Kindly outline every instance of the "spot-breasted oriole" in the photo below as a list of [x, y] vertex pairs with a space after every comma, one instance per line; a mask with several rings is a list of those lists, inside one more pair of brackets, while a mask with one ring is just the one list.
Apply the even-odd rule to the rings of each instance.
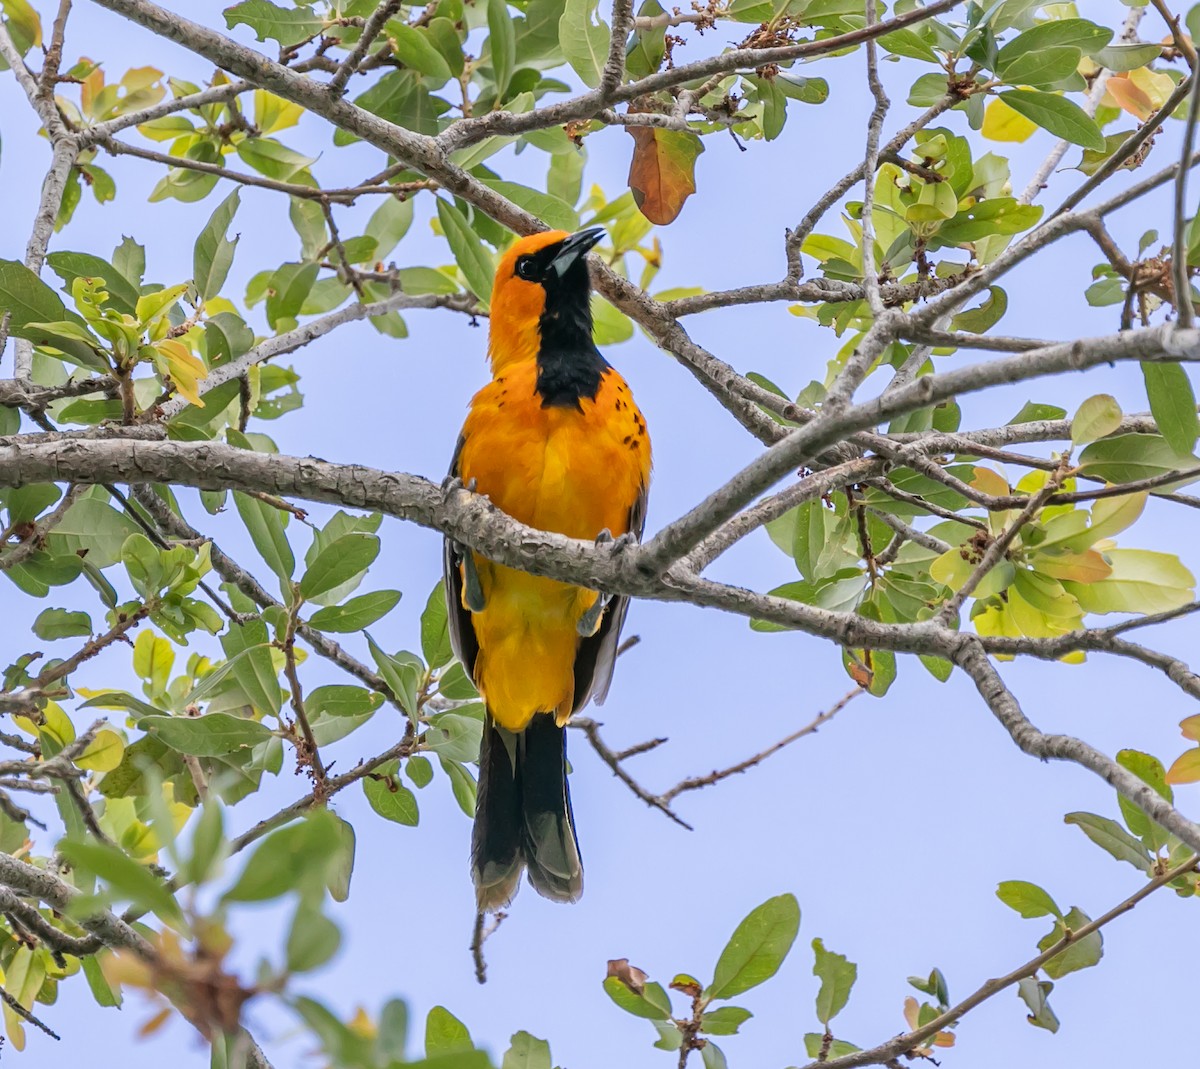
[[[608, 364], [593, 342], [587, 254], [604, 232], [595, 228], [571, 235], [555, 230], [516, 240], [498, 263], [490, 306], [489, 354], [493, 379], [473, 397], [449, 473], [524, 524], [579, 539], [639, 538], [643, 530], [651, 462], [647, 427], [623, 378]], [[479, 910], [496, 910], [512, 899], [524, 869], [534, 889], [554, 901], [576, 901], [582, 893], [582, 872], [566, 776], [565, 724], [592, 697], [602, 702], [609, 687], [628, 601], [498, 565], [447, 540], [444, 561], [450, 631], [454, 649], [486, 704], [471, 858]]]

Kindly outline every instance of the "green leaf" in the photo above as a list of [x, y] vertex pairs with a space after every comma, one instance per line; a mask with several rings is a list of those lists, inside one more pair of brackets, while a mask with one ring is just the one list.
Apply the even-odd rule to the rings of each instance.
[[[1075, 942], [1046, 962], [1042, 967], [1047, 976], [1056, 980], [1072, 972], [1096, 965], [1101, 959], [1103, 952], [1103, 942], [1101, 932], [1097, 930]], [[1044, 952], [1056, 944], [1068, 930], [1075, 932], [1090, 923], [1090, 918], [1076, 907], [1072, 907], [1066, 916], [1057, 922], [1054, 929], [1039, 941], [1038, 950]]]
[[427, 757], [416, 755], [407, 759], [404, 766], [405, 773], [418, 789], [422, 789], [432, 782], [433, 776], [433, 766]]
[[1005, 62], [1003, 49], [997, 67], [997, 74], [1006, 84], [1044, 88], [1051, 87], [1074, 73], [1081, 59], [1080, 49], [1073, 47], [1050, 47], [1043, 50], [1022, 52]]
[[375, 256], [380, 259], [386, 257], [406, 234], [411, 226], [414, 212], [414, 200], [411, 196], [401, 200], [394, 196], [387, 196], [371, 216], [364, 231], [365, 236], [372, 238], [376, 241]]
[[1113, 396], [1106, 394], [1101, 394], [1087, 398], [1079, 407], [1071, 422], [1071, 440], [1076, 445], [1081, 445], [1109, 435], [1119, 428], [1123, 415], [1119, 404]]
[[214, 712], [197, 717], [181, 716], [144, 716], [138, 722], [138, 726], [159, 738], [167, 745], [178, 752], [196, 756], [214, 757], [222, 756], [263, 743], [272, 737], [272, 732], [262, 723], [222, 712]]
[[490, 300], [493, 277], [495, 269], [492, 258], [457, 207], [449, 201], [438, 197], [437, 207], [440, 224], [461, 271], [469, 287], [479, 301], [486, 307]]
[[364, 793], [373, 810], [384, 818], [406, 826], [417, 826], [419, 819], [418, 804], [414, 793], [396, 779], [397, 766], [394, 761], [362, 779]]
[[374, 641], [368, 633], [367, 636], [369, 649], [380, 673], [393, 695], [410, 717], [416, 717], [417, 694], [425, 669], [421, 661], [412, 654], [402, 651], [394, 656], [386, 654]]
[[1018, 995], [1030, 1010], [1027, 1020], [1037, 1027], [1043, 1028], [1053, 1033], [1058, 1031], [1059, 1021], [1046, 1000], [1055, 985], [1050, 981], [1039, 981], [1033, 977], [1026, 977], [1018, 982]]
[[46, 262], [63, 281], [69, 292], [74, 279], [81, 277], [101, 278], [109, 295], [108, 304], [124, 314], [134, 314], [139, 295], [138, 289], [126, 279], [114, 266], [103, 259], [90, 253], [63, 251], [48, 254]]
[[559, 22], [559, 40], [562, 51], [573, 70], [589, 88], [596, 88], [599, 84], [609, 48], [610, 34], [608, 26], [596, 16], [597, 0], [567, 0]]
[[315, 629], [331, 633], [352, 633], [361, 631], [383, 617], [394, 608], [401, 598], [401, 591], [384, 590], [352, 597], [342, 605], [326, 607], [312, 614], [308, 622]]
[[958, 314], [953, 317], [951, 323], [951, 330], [983, 334], [998, 322], [1007, 311], [1008, 301], [1006, 292], [998, 286], [989, 287], [989, 296], [983, 305]]
[[65, 306], [54, 290], [23, 264], [15, 261], [0, 260], [0, 307], [10, 314], [10, 329], [14, 336], [24, 337], [23, 329], [26, 324], [32, 322], [59, 322], [68, 318]]
[[[659, 26], [648, 29], [635, 31], [628, 45], [626, 59], [626, 69], [628, 74], [635, 78], [642, 78], [658, 71], [665, 54], [665, 39], [666, 27]], [[639, 18], [652, 19], [665, 13], [658, 0], [644, 0], [636, 12]]]
[[295, 559], [285, 533], [285, 516], [280, 510], [239, 492], [233, 494], [236, 508], [259, 554], [279, 579], [289, 602], [291, 593], [287, 589], [295, 567]]
[[1025, 205], [1010, 197], [996, 197], [979, 201], [959, 211], [937, 229], [936, 236], [941, 243], [950, 245], [977, 241], [997, 234], [1010, 235], [1029, 228], [1039, 221], [1044, 211], [1040, 205]]
[[468, 769], [460, 762], [449, 760], [443, 757], [439, 757], [439, 761], [443, 770], [451, 781], [452, 792], [458, 804], [466, 816], [473, 818], [475, 814], [477, 787], [476, 782]]
[[857, 977], [857, 966], [842, 955], [826, 950], [821, 939], [817, 938], [811, 943], [816, 956], [812, 974], [822, 981], [816, 999], [817, 1018], [826, 1026], [845, 1006]]
[[286, 944], [286, 963], [288, 971], [294, 973], [310, 971], [326, 963], [338, 949], [341, 941], [341, 934], [336, 924], [322, 913], [319, 907], [302, 900], [297, 908]]
[[278, 673], [272, 657], [265, 624], [256, 619], [243, 624], [231, 624], [228, 630], [220, 639], [236, 682], [246, 700], [260, 713], [278, 715], [282, 700], [278, 683]]
[[324, 886], [328, 875], [341, 856], [339, 819], [326, 810], [318, 810], [303, 819], [275, 831], [260, 843], [246, 864], [234, 886], [225, 893], [224, 901], [266, 901], [298, 888]]
[[1110, 45], [1095, 52], [1092, 57], [1099, 65], [1115, 73], [1131, 71], [1147, 65], [1160, 56], [1162, 52], [1162, 46], [1154, 43], [1134, 44], [1119, 43]]
[[445, 588], [443, 582], [439, 582], [431, 592], [421, 617], [421, 645], [426, 662], [431, 669], [440, 668], [453, 658], [449, 635]]
[[[809, 1057], [814, 1059], [818, 1058], [825, 1047], [824, 1035], [820, 1033], [806, 1033], [804, 1039], [806, 1052]], [[860, 1048], [848, 1042], [834, 1039], [825, 1052], [825, 1058], [836, 1058], [857, 1052]]]
[[413, 27], [398, 20], [394, 20], [388, 24], [387, 35], [392, 44], [394, 54], [403, 64], [429, 79], [430, 88], [437, 89], [452, 77], [452, 72], [446, 60], [433, 44], [423, 28]]
[[552, 228], [572, 231], [579, 227], [579, 215], [570, 204], [549, 193], [545, 193], [517, 183], [491, 178], [482, 180], [483, 184], [541, 219]]
[[710, 1039], [701, 1050], [701, 1059], [704, 1069], [728, 1069], [727, 1060], [722, 1050]]
[[349, 896], [356, 853], [356, 836], [353, 826], [348, 822], [332, 815], [335, 844], [329, 859], [328, 867], [324, 875], [325, 885], [334, 901], [345, 902]]
[[444, 1007], [437, 1005], [430, 1010], [426, 1019], [425, 1042], [425, 1054], [430, 1057], [440, 1054], [474, 1050], [474, 1046], [467, 1027]]
[[1039, 126], [1058, 137], [1087, 148], [1102, 150], [1105, 146], [1104, 137], [1096, 123], [1077, 105], [1064, 97], [1031, 89], [1018, 89], [1000, 93], [997, 98]]
[[1161, 362], [1143, 362], [1141, 366], [1151, 410], [1160, 432], [1174, 451], [1185, 455], [1191, 453], [1200, 434], [1200, 419], [1197, 415], [1196, 400], [1190, 380], [1184, 368], [1177, 363]]
[[240, 204], [240, 188], [236, 188], [218, 206], [197, 238], [193, 253], [193, 280], [201, 299], [207, 300], [218, 295], [229, 273], [238, 240], [237, 236], [231, 241], [225, 237]]
[[316, 280], [319, 270], [318, 263], [291, 263], [283, 263], [270, 277], [267, 294], [266, 313], [268, 322], [274, 330], [281, 320], [291, 320], [298, 316]]
[[[427, 749], [449, 759], [465, 763], [478, 760], [482, 733], [482, 706], [471, 706], [430, 716], [430, 726], [424, 737], [424, 744]], [[481, 715], [473, 716], [468, 714], [468, 709], [479, 711]]]
[[488, 43], [490, 50], [497, 100], [503, 100], [512, 77], [515, 63], [515, 32], [512, 19], [508, 12], [506, 0], [487, 0], [487, 20], [489, 31]]
[[61, 546], [69, 552], [84, 556], [90, 564], [102, 570], [119, 561], [124, 543], [132, 534], [141, 533], [141, 529], [125, 514], [116, 510], [106, 502], [96, 497], [84, 497], [74, 503], [54, 529], [49, 542], [56, 547]]
[[510, 1049], [504, 1053], [501, 1069], [553, 1069], [549, 1042], [539, 1039], [524, 1031], [519, 1031], [512, 1035]]
[[372, 534], [354, 532], [338, 538], [323, 548], [309, 566], [300, 582], [300, 594], [306, 598], [317, 597], [364, 573], [380, 552], [380, 539]]
[[1037, 885], [1023, 881], [1003, 881], [998, 885], [996, 893], [1000, 900], [1025, 918], [1034, 918], [1045, 915], [1062, 916], [1061, 911], [1050, 895]]
[[179, 905], [160, 879], [147, 868], [108, 843], [62, 839], [57, 845], [58, 852], [74, 865], [104, 880], [117, 894], [142, 908], [149, 909], [174, 927], [186, 929], [186, 923]]
[[1064, 816], [1064, 822], [1078, 826], [1091, 840], [1118, 860], [1124, 860], [1147, 874], [1151, 869], [1151, 859], [1144, 845], [1113, 820], [1085, 812], [1073, 812]]
[[615, 1004], [626, 1012], [634, 1016], [653, 1020], [666, 1021], [671, 1018], [672, 1011], [669, 997], [663, 987], [654, 981], [645, 984], [641, 993], [635, 992], [617, 976], [608, 976], [603, 983], [603, 988]]
[[1090, 55], [1104, 48], [1114, 35], [1112, 30], [1082, 18], [1064, 18], [1045, 22], [1023, 32], [1002, 48], [998, 55], [997, 70], [1020, 56], [1057, 47], [1072, 47]]
[[750, 1011], [740, 1007], [727, 1005], [702, 1014], [700, 1032], [716, 1035], [729, 1035], [736, 1034], [743, 1023], [754, 1015]]
[[115, 991], [109, 984], [102, 970], [100, 963], [100, 954], [83, 958], [81, 962], [81, 968], [87, 981], [93, 997], [98, 1006], [106, 1008], [120, 1007], [122, 1003], [122, 998], [119, 992], [119, 988]]
[[49, 641], [64, 638], [90, 636], [92, 632], [92, 625], [89, 615], [82, 611], [71, 611], [59, 608], [47, 608], [40, 613], [33, 624], [33, 632], [39, 638]]
[[[1117, 762], [1152, 788], [1161, 797], [1169, 802], [1173, 802], [1173, 791], [1166, 778], [1166, 771], [1162, 762], [1152, 755], [1131, 749], [1123, 749], [1116, 754]], [[1118, 802], [1126, 826], [1154, 853], [1169, 844], [1169, 833], [1147, 815], [1145, 810], [1118, 793]]]
[[224, 11], [227, 28], [232, 29], [239, 24], [245, 24], [254, 32], [258, 41], [274, 40], [284, 47], [295, 45], [319, 33], [324, 26], [324, 21], [306, 7], [294, 8], [282, 8], [266, 0], [243, 0]]
[[1158, 476], [1174, 471], [1185, 471], [1193, 474], [1180, 479], [1183, 483], [1200, 476], [1200, 461], [1195, 456], [1176, 453], [1162, 436], [1134, 433], [1108, 437], [1087, 446], [1079, 456], [1080, 470], [1111, 483], [1129, 482]]
[[370, 691], [362, 687], [340, 684], [319, 686], [307, 695], [305, 702], [306, 709], [310, 717], [314, 718], [322, 714], [337, 717], [357, 717], [376, 710], [382, 704], [383, 696], [377, 692]]
[[794, 895], [784, 894], [770, 899], [752, 911], [738, 926], [718, 959], [712, 983], [705, 993], [706, 1000], [724, 999], [741, 993], [767, 980], [777, 972], [796, 938], [800, 921], [800, 910]]
[[224, 821], [223, 808], [219, 800], [210, 795], [203, 805], [193, 833], [191, 856], [182, 869], [185, 879], [200, 885], [207, 880], [226, 851], [228, 845], [224, 837]]

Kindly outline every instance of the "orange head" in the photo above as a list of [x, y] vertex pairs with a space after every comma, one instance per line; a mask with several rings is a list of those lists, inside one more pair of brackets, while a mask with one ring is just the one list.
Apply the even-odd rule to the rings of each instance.
[[591, 345], [590, 283], [585, 255], [604, 235], [603, 228], [592, 228], [574, 234], [558, 231], [543, 232], [518, 239], [505, 253], [497, 266], [490, 306], [489, 353], [494, 373], [515, 360], [536, 358], [546, 337], [562, 336]]

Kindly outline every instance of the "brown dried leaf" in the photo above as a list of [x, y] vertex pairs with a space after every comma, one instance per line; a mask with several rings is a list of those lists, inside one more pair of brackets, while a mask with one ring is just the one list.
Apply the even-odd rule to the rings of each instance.
[[851, 650], [851, 658], [848, 667], [848, 673], [854, 683], [865, 689], [870, 689], [874, 676], [873, 671], [860, 660]]
[[703, 993], [703, 987], [697, 979], [687, 974], [677, 974], [668, 986], [672, 989], [679, 991], [692, 998], [697, 998]]
[[627, 132], [633, 137], [635, 144], [628, 177], [628, 183], [638, 208], [649, 221], [658, 225], [668, 225], [678, 216], [686, 199], [695, 191], [695, 161], [704, 148], [699, 137], [694, 134], [651, 127], [627, 127]]
[[644, 989], [648, 976], [643, 970], [631, 965], [627, 958], [609, 960], [607, 964], [607, 977], [615, 977], [631, 991], [635, 994], [640, 996], [644, 994]]

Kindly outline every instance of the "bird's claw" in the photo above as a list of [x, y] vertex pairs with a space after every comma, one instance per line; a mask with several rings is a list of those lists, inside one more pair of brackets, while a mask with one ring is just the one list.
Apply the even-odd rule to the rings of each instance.
[[608, 528], [603, 528], [595, 537], [594, 542], [597, 546], [611, 543], [620, 548], [624, 548], [637, 543], [637, 536], [632, 532], [626, 532], [615, 538]]
[[470, 493], [476, 492], [477, 481], [474, 477], [465, 483], [460, 477], [454, 474], [450, 474], [442, 481], [441, 488], [444, 500], [448, 498], [457, 490], [465, 490]]

